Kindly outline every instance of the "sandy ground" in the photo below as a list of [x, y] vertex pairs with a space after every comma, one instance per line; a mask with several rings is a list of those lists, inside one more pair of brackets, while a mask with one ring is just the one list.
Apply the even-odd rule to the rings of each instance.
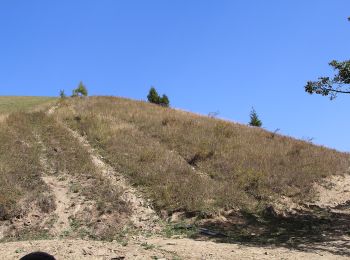
[[4, 244], [0, 244], [0, 259], [18, 259], [28, 253], [35, 251], [45, 251], [55, 256], [58, 260], [69, 259], [153, 259], [348, 259], [347, 257], [334, 255], [330, 253], [326, 253], [321, 251], [307, 252], [285, 249], [287, 248], [259, 247], [251, 247], [235, 244], [226, 244], [203, 241], [196, 241], [188, 239], [175, 239], [151, 238], [145, 241], [131, 241], [128, 245], [124, 246], [116, 242], [85, 241], [81, 240], [58, 240], [23, 242], [13, 242]]
[[336, 207], [337, 205], [341, 205], [346, 203], [350, 201], [350, 175], [349, 173], [342, 176], [332, 176], [328, 178], [321, 183], [314, 186], [318, 192], [318, 197], [315, 202], [315, 204], [323, 208], [325, 207], [332, 208]]

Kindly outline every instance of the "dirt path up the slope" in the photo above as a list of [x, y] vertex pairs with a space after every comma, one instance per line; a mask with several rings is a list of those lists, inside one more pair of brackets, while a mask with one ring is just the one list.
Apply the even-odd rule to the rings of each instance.
[[111, 184], [120, 187], [123, 192], [122, 199], [130, 204], [132, 213], [131, 216], [131, 220], [135, 227], [139, 228], [146, 231], [160, 231], [159, 218], [155, 212], [151, 207], [142, 197], [128, 182], [123, 175], [115, 171], [112, 166], [103, 161], [103, 159], [90, 144], [87, 139], [82, 136], [77, 132], [66, 126], [65, 126], [72, 136], [77, 139], [88, 152], [94, 165], [98, 168], [100, 173], [105, 179], [109, 180]]
[[38, 144], [41, 148], [39, 158], [39, 162], [41, 166], [41, 178], [46, 184], [48, 188], [43, 197], [45, 200], [41, 201], [43, 209], [37, 204], [31, 204], [29, 205], [23, 202], [26, 210], [25, 214], [18, 218], [14, 218], [10, 221], [4, 221], [2, 226], [0, 224], [0, 239], [6, 237], [5, 234], [8, 236], [14, 235], [18, 232], [21, 232], [27, 230], [40, 230], [44, 233], [46, 232], [51, 236], [56, 238], [69, 235], [71, 230], [70, 225], [70, 218], [75, 216], [75, 215], [85, 202], [83, 198], [77, 194], [72, 194], [69, 189], [70, 177], [61, 173], [57, 173], [50, 164], [46, 154], [47, 153], [45, 145], [42, 141], [40, 135], [35, 132], [34, 135]]
[[55, 236], [59, 236], [64, 234], [64, 232], [68, 231], [70, 226], [69, 217], [73, 215], [73, 211], [71, 213], [70, 206], [72, 203], [71, 199], [68, 195], [67, 182], [59, 181], [57, 177], [53, 176], [46, 176], [41, 177], [44, 181], [50, 188], [54, 196], [55, 200], [56, 208], [54, 212], [57, 218], [56, 222], [53, 225], [51, 230]]
[[59, 236], [69, 229], [70, 224], [69, 221], [69, 217], [73, 215], [73, 211], [70, 207], [72, 204], [72, 200], [69, 194], [68, 186], [69, 187], [68, 181], [60, 176], [62, 178], [58, 178], [57, 174], [54, 173], [54, 171], [50, 165], [46, 156], [46, 148], [39, 135], [35, 134], [38, 143], [41, 147], [40, 163], [44, 171], [42, 174], [42, 179], [47, 185], [50, 189], [51, 193], [54, 197], [56, 208], [54, 212], [56, 220], [53, 224], [51, 229], [51, 233], [55, 236]]
[[0, 114], [0, 123], [5, 121], [8, 115], [6, 114]]

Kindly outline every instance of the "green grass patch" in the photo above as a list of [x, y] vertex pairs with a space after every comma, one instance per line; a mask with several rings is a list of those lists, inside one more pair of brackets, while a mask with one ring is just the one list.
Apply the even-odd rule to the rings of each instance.
[[50, 97], [28, 96], [0, 96], [0, 114], [3, 113], [9, 113], [19, 111], [28, 111], [36, 108], [39, 106], [43, 106], [48, 105], [52, 103], [58, 99], [54, 97]]

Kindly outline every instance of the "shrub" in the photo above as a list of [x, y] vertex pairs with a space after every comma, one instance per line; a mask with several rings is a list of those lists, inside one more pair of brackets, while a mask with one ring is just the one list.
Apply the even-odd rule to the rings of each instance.
[[51, 195], [43, 194], [41, 198], [40, 196], [37, 201], [37, 204], [42, 212], [47, 213], [49, 213], [56, 209], [55, 198]]
[[164, 93], [161, 98], [154, 87], [151, 87], [151, 88], [148, 95], [147, 96], [148, 101], [151, 103], [157, 104], [165, 107], [169, 107], [170, 101], [169, 103], [169, 99]]
[[161, 106], [168, 107], [169, 107], [169, 103], [170, 103], [168, 98], [164, 93], [163, 95], [160, 99], [159, 105], [160, 104]]
[[86, 87], [83, 83], [82, 81], [81, 81], [76, 89], [73, 90], [72, 97], [81, 96], [87, 96], [88, 94], [87, 88]]
[[250, 120], [249, 124], [250, 126], [261, 127], [262, 125], [262, 123], [257, 114], [254, 108], [252, 108], [250, 115]]
[[8, 213], [4, 205], [0, 204], [0, 221], [6, 220], [8, 217], [7, 218]]
[[64, 99], [65, 97], [66, 99], [66, 95], [64, 91], [64, 90], [60, 90], [59, 94], [60, 98]]

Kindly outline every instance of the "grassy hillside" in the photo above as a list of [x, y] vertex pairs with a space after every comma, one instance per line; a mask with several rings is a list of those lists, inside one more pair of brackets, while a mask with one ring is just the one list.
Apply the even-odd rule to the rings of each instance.
[[56, 100], [56, 98], [50, 97], [41, 97], [19, 96], [0, 96], [0, 114], [13, 112], [21, 110], [28, 111], [36, 108], [41, 106], [45, 106], [51, 103]]
[[305, 142], [276, 134], [260, 129], [162, 107], [147, 103], [112, 97], [92, 97], [81, 99], [68, 99], [56, 110], [56, 119], [63, 122], [84, 135], [112, 166], [127, 177], [135, 185], [152, 201], [157, 210], [170, 213], [178, 211], [209, 213], [222, 209], [242, 209], [256, 211], [282, 195], [290, 197], [296, 200], [306, 198], [312, 194], [312, 183], [328, 175], [344, 173], [349, 165], [349, 155]]
[[[104, 239], [111, 236], [120, 230], [118, 224], [128, 219], [123, 217], [128, 211], [128, 205], [120, 199], [121, 191], [118, 187], [113, 186], [101, 177], [97, 169], [89, 157], [88, 153], [76, 139], [68, 134], [66, 129], [51, 117], [42, 112], [27, 113], [23, 112], [16, 112], [10, 114], [0, 126], [0, 182], [0, 228], [2, 221], [18, 220], [8, 232], [7, 237], [14, 239], [31, 239], [48, 237], [48, 232], [57, 219], [55, 212], [57, 202], [52, 190], [43, 179], [51, 176], [59, 181], [67, 181], [66, 191], [76, 195], [79, 200], [89, 201], [89, 207], [81, 214], [75, 214], [71, 217], [70, 221], [75, 233], [87, 235], [94, 238]], [[113, 226], [100, 227], [98, 220], [106, 211], [113, 219]], [[69, 230], [64, 230], [64, 235], [71, 235]], [[40, 216], [40, 219], [33, 218], [33, 215]]]
[[[57, 102], [38, 98], [36, 102], [27, 102], [28, 112], [18, 111], [25, 107], [20, 98], [11, 100], [16, 108], [9, 106], [0, 125], [0, 233], [0, 241], [9, 240], [64, 237], [73, 238], [113, 239], [124, 241], [125, 234], [142, 230], [146, 232], [162, 229], [166, 234], [176, 232], [162, 225], [154, 214], [153, 208], [164, 218], [178, 212], [190, 218], [196, 216], [206, 221], [224, 211], [233, 223], [249, 222], [248, 217], [265, 209], [283, 196], [289, 197], [296, 202], [304, 202], [313, 195], [313, 183], [331, 175], [345, 173], [349, 166], [350, 155], [256, 128], [176, 110], [138, 101], [112, 97], [91, 97], [87, 98], [68, 98]], [[257, 233], [262, 227], [262, 222], [258, 222], [257, 226], [253, 225], [252, 230], [235, 230], [233, 234]], [[35, 110], [39, 108], [48, 110], [49, 107], [56, 107], [48, 112]], [[270, 226], [274, 227], [275, 219]]]

